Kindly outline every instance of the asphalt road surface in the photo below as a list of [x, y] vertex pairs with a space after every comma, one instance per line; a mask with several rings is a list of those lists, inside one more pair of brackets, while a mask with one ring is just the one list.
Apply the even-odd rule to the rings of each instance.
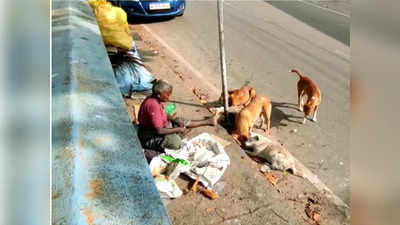
[[[350, 181], [349, 136], [350, 80], [350, 50], [348, 44], [348, 22], [340, 15], [298, 2], [275, 2], [271, 4], [264, 1], [227, 1], [224, 5], [225, 48], [227, 60], [228, 89], [238, 88], [247, 82], [260, 94], [269, 96], [276, 106], [272, 113], [272, 135], [282, 142], [289, 151], [320, 178], [332, 191], [349, 205], [350, 199], [349, 185]], [[209, 82], [217, 88], [221, 87], [220, 78], [218, 40], [217, 9], [215, 1], [188, 1], [185, 16], [145, 25], [194, 68], [202, 73], [205, 82]], [[322, 99], [318, 116], [318, 123], [307, 121], [306, 125], [301, 124], [303, 114], [296, 110], [296, 91], [297, 75], [288, 72], [291, 68], [296, 68], [313, 79], [321, 89]]]

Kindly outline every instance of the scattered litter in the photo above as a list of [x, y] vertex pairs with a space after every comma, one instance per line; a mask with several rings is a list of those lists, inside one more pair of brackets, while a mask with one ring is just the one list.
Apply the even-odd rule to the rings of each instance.
[[200, 103], [203, 104], [207, 104], [207, 101], [203, 99], [200, 99]]
[[185, 160], [177, 158], [174, 158], [163, 153], [158, 156], [153, 158], [150, 163], [149, 166], [151, 173], [153, 177], [159, 175], [163, 174], [169, 177], [169, 179], [172, 179], [172, 177], [176, 178], [180, 173], [189, 169], [188, 164]]
[[[184, 140], [181, 149], [175, 150], [165, 149], [165, 153], [155, 157], [151, 161], [149, 167], [151, 172], [156, 181], [157, 187], [161, 194], [170, 198], [177, 198], [174, 196], [181, 196], [182, 192], [174, 181], [181, 173], [183, 173], [196, 180], [191, 188], [191, 191], [197, 192], [199, 181], [205, 187], [200, 190], [203, 194], [212, 199], [218, 198], [218, 194], [212, 191], [211, 188], [217, 183], [224, 173], [230, 162], [228, 155], [225, 152], [221, 144], [215, 140], [207, 133], [203, 133], [198, 136], [188, 141]], [[222, 190], [225, 184], [221, 184], [217, 189]], [[175, 190], [179, 188], [179, 192]]]
[[210, 189], [204, 188], [206, 189], [202, 189], [201, 192], [202, 193], [207, 197], [213, 200], [218, 199], [219, 197], [219, 195], [218, 194], [214, 192]]
[[317, 204], [317, 201], [310, 197], [308, 197], [307, 200], [309, 202], [314, 203], [312, 204]]
[[160, 194], [161, 198], [177, 198], [181, 196], [182, 196], [183, 193], [182, 192], [174, 180], [170, 179], [167, 179], [166, 177], [162, 175], [159, 175], [154, 178], [154, 179], [156, 186]]
[[184, 77], [182, 73], [175, 71], [174, 71], [183, 82], [184, 78]]
[[199, 99], [202, 104], [206, 104], [208, 101], [206, 100], [210, 97], [207, 94], [203, 93], [203, 91], [198, 88], [190, 88], [190, 89], [195, 96]]
[[168, 164], [165, 162], [159, 157], [153, 157], [149, 165], [150, 170], [153, 177], [160, 175], [164, 172]]
[[293, 129], [289, 132], [293, 133], [297, 133], [297, 129]]
[[190, 169], [184, 173], [193, 179], [199, 178], [200, 182], [206, 187], [211, 188], [222, 176], [230, 163], [229, 157], [224, 150], [221, 144], [214, 139], [207, 133], [203, 133], [184, 143], [183, 144], [180, 150], [173, 150], [165, 149], [165, 152], [175, 158], [185, 159], [189, 164]]
[[181, 172], [185, 171], [186, 169], [184, 165], [178, 162], [171, 162], [173, 163], [169, 163], [167, 167], [165, 169], [165, 175], [167, 178], [168, 179], [174, 180], [179, 176]]
[[200, 179], [196, 179], [196, 180], [192, 186], [190, 190], [193, 192], [197, 192], [197, 188], [199, 180]]
[[312, 219], [317, 222], [319, 222], [321, 219], [321, 214], [320, 216], [319, 212], [314, 212], [313, 214], [313, 218]]
[[264, 173], [270, 173], [271, 169], [267, 164], [263, 164], [260, 169], [261, 172]]
[[268, 173], [264, 174], [264, 175], [270, 183], [274, 186], [276, 186], [276, 177], [271, 173]]
[[132, 92], [139, 91], [143, 91], [150, 90], [153, 86], [151, 82], [155, 79], [153, 76], [146, 68], [146, 67], [141, 60], [136, 48], [135, 42], [133, 42], [131, 50], [127, 52], [123, 52], [109, 57], [112, 62], [116, 80], [122, 94], [130, 96]]
[[340, 163], [338, 164], [342, 166], [344, 163], [342, 162], [338, 162]]
[[305, 206], [305, 212], [308, 218], [312, 220], [314, 223], [312, 224], [319, 225], [321, 221], [321, 208], [318, 206], [319, 202], [319, 201], [316, 195], [315, 198], [317, 199], [314, 199], [310, 197], [308, 197], [308, 201]]

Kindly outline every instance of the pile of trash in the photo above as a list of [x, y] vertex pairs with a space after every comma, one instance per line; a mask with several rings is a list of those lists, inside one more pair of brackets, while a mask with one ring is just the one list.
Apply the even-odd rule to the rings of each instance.
[[120, 89], [122, 95], [128, 97], [134, 92], [138, 92], [150, 90], [153, 86], [152, 82], [154, 79], [153, 75], [148, 71], [142, 61], [136, 48], [135, 42], [133, 42], [132, 47], [130, 51], [124, 52], [120, 51], [114, 54], [109, 54], [110, 60], [112, 64], [117, 84]]
[[126, 13], [122, 8], [114, 6], [109, 2], [105, 0], [88, 0], [94, 12], [101, 34], [112, 64], [116, 80], [121, 92], [124, 97], [129, 97], [133, 92], [150, 90], [152, 87], [153, 76], [146, 68], [137, 52], [136, 45], [131, 35]]
[[221, 144], [210, 136], [208, 133], [203, 133], [198, 136], [188, 141], [183, 141], [182, 147], [178, 150], [172, 150], [166, 149], [165, 153], [153, 158], [151, 161], [149, 166], [157, 187], [162, 198], [179, 198], [183, 193], [174, 180], [182, 173], [197, 181], [202, 183], [201, 184], [206, 188], [202, 191], [213, 200], [215, 195], [211, 190], [220, 179], [229, 165], [230, 161], [229, 157], [224, 150]]
[[129, 51], [131, 48], [133, 40], [131, 36], [127, 19], [127, 14], [122, 8], [114, 6], [109, 2], [105, 0], [88, 0], [88, 1], [92, 8], [96, 17], [97, 22], [105, 45], [108, 46], [113, 46], [126, 51]]

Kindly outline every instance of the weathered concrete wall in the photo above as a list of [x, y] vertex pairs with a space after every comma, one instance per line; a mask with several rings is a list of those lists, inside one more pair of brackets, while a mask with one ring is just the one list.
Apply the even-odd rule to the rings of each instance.
[[119, 90], [114, 79], [112, 68], [107, 56], [93, 12], [85, 0], [65, 0], [61, 1], [53, 0], [52, 20], [52, 225], [66, 224], [127, 225], [137, 224], [150, 225], [155, 224], [159, 225], [171, 224], [160, 198], [149, 170], [136, 134], [131, 124]]

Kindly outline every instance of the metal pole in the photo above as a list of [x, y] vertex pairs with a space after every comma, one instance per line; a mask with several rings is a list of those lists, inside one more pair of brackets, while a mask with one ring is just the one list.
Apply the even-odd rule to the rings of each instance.
[[224, 109], [226, 123], [228, 120], [228, 93], [227, 88], [226, 67], [225, 57], [224, 44], [224, 40], [223, 19], [223, 0], [217, 0], [218, 12], [218, 19], [219, 27], [218, 25], [219, 31], [219, 38], [220, 58], [221, 71], [222, 81], [223, 95]]

